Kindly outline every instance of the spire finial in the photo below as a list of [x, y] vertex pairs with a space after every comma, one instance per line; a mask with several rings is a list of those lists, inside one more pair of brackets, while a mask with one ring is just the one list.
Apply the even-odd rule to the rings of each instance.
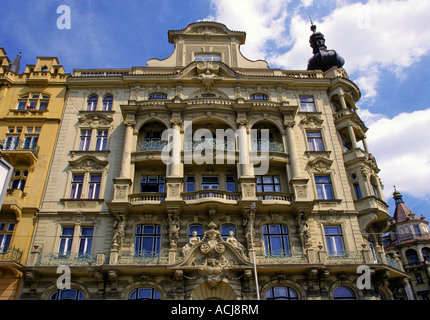
[[316, 25], [314, 25], [310, 14], [309, 13], [309, 18], [311, 25], [310, 29], [311, 29], [312, 32], [315, 32], [316, 30]]

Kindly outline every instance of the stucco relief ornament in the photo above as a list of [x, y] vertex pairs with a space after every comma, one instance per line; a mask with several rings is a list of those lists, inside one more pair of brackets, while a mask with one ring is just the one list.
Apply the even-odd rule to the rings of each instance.
[[178, 237], [179, 239], [179, 228], [180, 230], [179, 223], [179, 217], [177, 213], [169, 213], [168, 215], [169, 227], [169, 231], [170, 245], [172, 248], [176, 248]]
[[112, 241], [113, 241], [112, 247], [115, 248], [116, 246], [119, 250], [121, 248], [125, 234], [125, 215], [121, 214], [117, 216], [114, 225], [114, 232]]

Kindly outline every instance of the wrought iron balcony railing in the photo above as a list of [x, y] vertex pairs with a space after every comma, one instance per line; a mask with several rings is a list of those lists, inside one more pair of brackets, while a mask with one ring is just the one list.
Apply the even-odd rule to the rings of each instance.
[[139, 265], [148, 264], [153, 265], [168, 264], [168, 251], [140, 251], [142, 252], [128, 253], [121, 253], [118, 258], [117, 264], [122, 265]]
[[197, 141], [187, 140], [185, 141], [184, 150], [187, 151], [195, 150], [212, 149], [216, 150], [235, 151], [236, 147], [235, 142], [231, 142], [225, 141], [221, 143], [217, 143], [216, 139], [208, 139], [210, 140], [202, 141]]
[[9, 247], [5, 252], [1, 252], [0, 255], [0, 262], [11, 262], [20, 263], [21, 261], [22, 253], [24, 253], [20, 250], [14, 247]]
[[167, 145], [167, 141], [162, 141], [158, 139], [149, 139], [151, 140], [146, 140], [138, 144], [136, 148], [136, 151], [161, 151]]
[[284, 147], [282, 143], [281, 142], [271, 141], [264, 142], [260, 141], [257, 141], [257, 146], [256, 146], [258, 151], [267, 151], [284, 152]]
[[42, 253], [38, 255], [38, 258], [35, 264], [38, 266], [62, 265], [73, 266], [78, 266], [91, 265], [96, 264], [97, 259], [97, 255], [83, 254], [71, 253], [63, 255], [56, 253]]
[[9, 151], [28, 151], [32, 152], [37, 159], [39, 151], [40, 147], [38, 145], [34, 145], [34, 143], [29, 143], [29, 141], [24, 139], [25, 140], [14, 140], [2, 139], [4, 140], [0, 140], [0, 147], [3, 153]]

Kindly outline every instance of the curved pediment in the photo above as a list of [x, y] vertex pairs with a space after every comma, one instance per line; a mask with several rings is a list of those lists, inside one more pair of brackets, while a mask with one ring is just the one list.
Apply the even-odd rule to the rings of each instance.
[[241, 76], [228, 66], [222, 62], [216, 61], [195, 61], [191, 63], [177, 74], [176, 78], [181, 79], [194, 79], [198, 78], [204, 80], [202, 79], [210, 77], [215, 80], [228, 79], [237, 79]]

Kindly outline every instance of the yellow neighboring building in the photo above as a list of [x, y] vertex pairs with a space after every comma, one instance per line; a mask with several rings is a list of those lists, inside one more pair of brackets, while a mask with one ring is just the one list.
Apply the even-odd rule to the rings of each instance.
[[61, 118], [66, 94], [66, 79], [67, 75], [56, 57], [38, 57], [35, 65], [27, 65], [23, 73], [20, 73], [20, 55], [10, 62], [4, 49], [0, 47], [0, 133], [1, 155], [14, 169], [0, 212], [0, 300], [17, 299], [22, 278], [22, 268], [27, 258], [35, 225], [35, 215], [39, 209], [54, 147]]

